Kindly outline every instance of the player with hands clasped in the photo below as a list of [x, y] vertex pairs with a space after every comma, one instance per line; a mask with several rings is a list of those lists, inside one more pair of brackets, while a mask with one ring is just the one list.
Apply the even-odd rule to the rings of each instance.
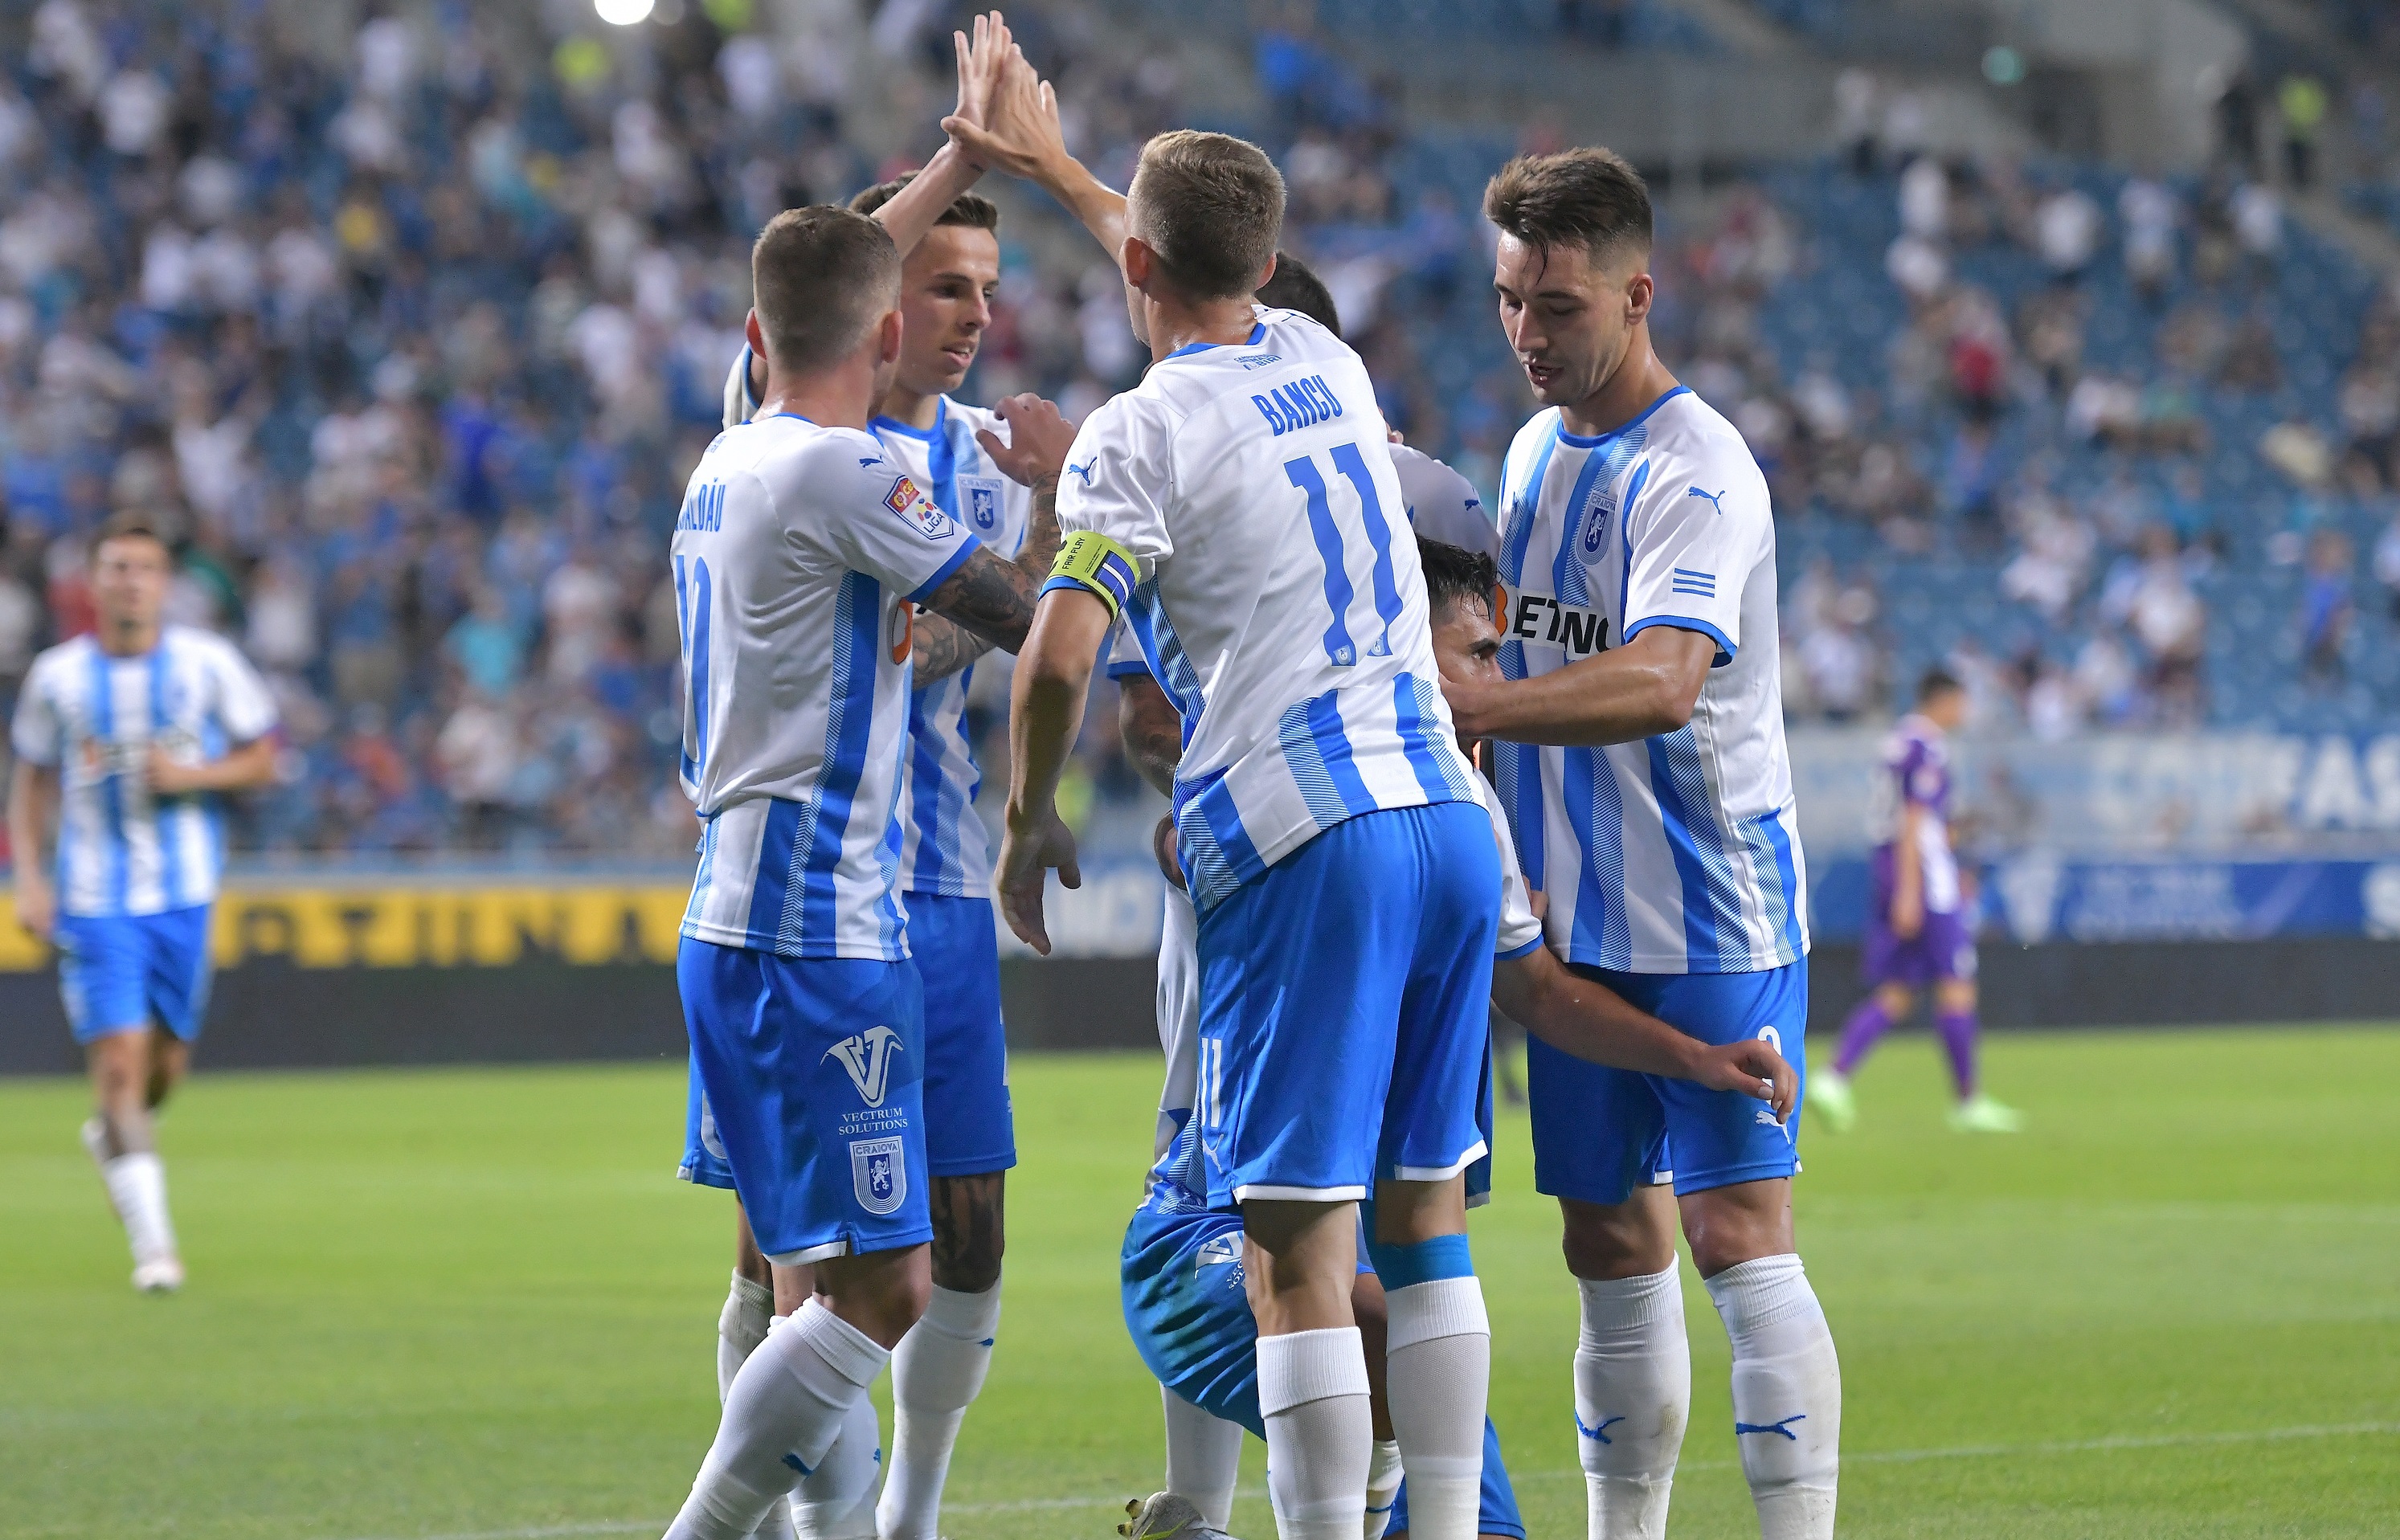
[[[97, 1110], [81, 1132], [126, 1231], [135, 1263], [132, 1284], [145, 1292], [173, 1291], [184, 1282], [153, 1117], [184, 1075], [205, 1015], [211, 976], [210, 925], [225, 846], [217, 794], [265, 784], [274, 774], [274, 703], [260, 677], [228, 641], [197, 628], [161, 623], [171, 576], [171, 554], [157, 527], [137, 514], [119, 514], [103, 525], [89, 551], [98, 631], [43, 651], [27, 674], [12, 729], [16, 763], [7, 806], [18, 921], [59, 949], [61, 987], [75, 1040], [85, 1048]], [[56, 830], [55, 870], [42, 860]]]
[[[711, 1138], [787, 1309], [730, 1374], [718, 1434], [670, 1534], [679, 1540], [743, 1540], [796, 1486], [793, 1520], [809, 1535], [872, 1534], [877, 1434], [865, 1391], [925, 1310], [931, 1285], [922, 996], [892, 864], [908, 730], [915, 608], [919, 604], [991, 646], [1018, 647], [1031, 622], [1039, 570], [1002, 559], [896, 467], [867, 424], [893, 384], [902, 350], [901, 257], [979, 173], [950, 148], [872, 218], [818, 206], [777, 215], [754, 247], [749, 347], [767, 365], [754, 419], [718, 436], [692, 475], [671, 543], [687, 683], [681, 778], [706, 827], [678, 957], [678, 977]], [[1016, 57], [996, 19], [961, 45], [961, 113]], [[1050, 495], [1036, 488], [1031, 525], [1050, 518]]]
[[[1447, 687], [1461, 733], [1495, 740], [1495, 781], [1530, 882], [1547, 893], [1548, 941], [1574, 969], [1707, 1043], [1766, 1039], [1805, 1077], [1807, 906], [1778, 677], [1774, 534], [1766, 484], [1737, 430], [1670, 375], [1649, 344], [1651, 207], [1639, 175], [1609, 151], [1584, 149], [1513, 160], [1488, 186], [1484, 211], [1499, 230], [1495, 279], [1500, 321], [1544, 410], [1520, 431], [1507, 457], [1499, 505], [1507, 612], [1500, 659], [1506, 680]], [[1841, 1389], [1833, 1340], [1796, 1250], [1790, 1210], [1797, 1131], [1745, 1097], [1571, 1059], [1537, 1040], [1527, 1050], [1536, 1187], [1561, 1200], [1566, 1257], [1583, 1298], [1574, 1384], [1592, 1539], [1661, 1535], [1689, 1404], [1689, 1364], [1673, 1245], [1678, 1219], [1732, 1342], [1733, 1430], [1766, 1540], [1820, 1540], [1834, 1528]]]

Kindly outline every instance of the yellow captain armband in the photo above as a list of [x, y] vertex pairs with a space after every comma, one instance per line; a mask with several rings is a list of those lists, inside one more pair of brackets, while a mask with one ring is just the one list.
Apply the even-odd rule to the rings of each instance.
[[1112, 539], [1094, 532], [1085, 531], [1068, 536], [1055, 562], [1052, 575], [1043, 586], [1043, 593], [1063, 586], [1078, 587], [1101, 599], [1113, 620], [1136, 587], [1136, 562], [1130, 552]]

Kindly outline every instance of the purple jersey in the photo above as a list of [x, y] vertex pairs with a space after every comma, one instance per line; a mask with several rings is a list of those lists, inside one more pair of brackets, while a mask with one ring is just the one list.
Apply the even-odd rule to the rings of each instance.
[[[1921, 868], [1925, 908], [1929, 913], [1954, 914], [1961, 903], [1958, 875], [1949, 838], [1948, 823], [1952, 782], [1944, 735], [1940, 728], [1920, 715], [1903, 716], [1886, 742], [1871, 814], [1876, 841], [1875, 865], [1880, 872], [1892, 873], [1906, 809], [1920, 809], [1916, 854]], [[1879, 883], [1877, 912], [1888, 912], [1889, 890]]]

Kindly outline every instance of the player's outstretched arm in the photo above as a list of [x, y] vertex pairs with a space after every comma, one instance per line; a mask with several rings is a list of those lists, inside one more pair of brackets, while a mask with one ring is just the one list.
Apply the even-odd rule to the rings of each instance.
[[1056, 811], [1055, 795], [1082, 721], [1097, 653], [1114, 618], [1107, 605], [1091, 592], [1062, 580], [1042, 596], [1032, 633], [1020, 653], [1012, 686], [1011, 718], [1012, 777], [1003, 838], [995, 879], [1002, 908], [1014, 933], [1043, 956], [1051, 950], [1042, 906], [1046, 870], [1057, 867], [1066, 887], [1081, 886], [1074, 838]]
[[1002, 77], [982, 122], [969, 120], [963, 114], [943, 121], [944, 130], [977, 163], [1034, 183], [1073, 212], [1114, 261], [1120, 261], [1125, 232], [1125, 197], [1098, 180], [1067, 150], [1054, 89], [1028, 69], [1011, 69]]
[[48, 942], [55, 926], [55, 903], [47, 857], [50, 827], [59, 803], [60, 778], [58, 770], [20, 759], [14, 768], [7, 796], [7, 825], [13, 865], [13, 894], [16, 916], [24, 930]]
[[1587, 1061], [1631, 1070], [1690, 1080], [1714, 1090], [1735, 1091], [1769, 1101], [1780, 1120], [1788, 1116], [1797, 1094], [1797, 1076], [1778, 1052], [1763, 1041], [1748, 1040], [1723, 1046], [1709, 1045], [1635, 1008], [1603, 986], [1574, 974], [1546, 947], [1537, 947], [1520, 959], [1494, 962], [1492, 1002], [1550, 1046]]
[[1712, 636], [1670, 625], [1653, 625], [1623, 646], [1538, 677], [1489, 683], [1442, 682], [1458, 734], [1523, 743], [1589, 746], [1630, 742], [1677, 731], [1688, 723], [1720, 647]]

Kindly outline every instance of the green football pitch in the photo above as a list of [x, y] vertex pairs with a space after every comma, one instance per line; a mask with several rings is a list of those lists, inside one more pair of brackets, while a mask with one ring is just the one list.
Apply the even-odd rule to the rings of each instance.
[[[75, 1135], [83, 1093], [70, 1082], [0, 1082], [0, 1535], [343, 1540], [656, 1533], [680, 1500], [714, 1427], [713, 1339], [730, 1252], [728, 1200], [672, 1181], [684, 1096], [682, 1066], [201, 1076], [170, 1113], [162, 1138], [192, 1281], [177, 1298], [133, 1296], [120, 1237]], [[1943, 1130], [1940, 1075], [1922, 1039], [1892, 1044], [1861, 1080], [1861, 1129], [1844, 1139], [1807, 1131], [1798, 1201], [1803, 1249], [1838, 1340], [1846, 1382], [1842, 1532], [1860, 1536], [2394, 1535], [2400, 1525], [2400, 1030], [2283, 1030], [2002, 1036], [1988, 1046], [1991, 1088], [2028, 1112], [2022, 1137], [1968, 1139]], [[1023, 1163], [1012, 1182], [1006, 1307], [990, 1385], [965, 1424], [945, 1527], [957, 1538], [1108, 1536], [1118, 1503], [1154, 1485], [1160, 1466], [1157, 1401], [1119, 1323], [1113, 1259], [1147, 1152], [1157, 1070], [1143, 1056], [1020, 1057], [1014, 1072]], [[1493, 1407], [1534, 1540], [1582, 1534], [1568, 1389], [1575, 1297], [1557, 1260], [1554, 1211], [1533, 1193], [1521, 1117], [1503, 1124], [1498, 1200], [1475, 1219], [1475, 1249], [1494, 1319]], [[1723, 1333], [1686, 1267], [1696, 1391], [1671, 1533], [1690, 1537], [1755, 1534], [1732, 1447]], [[1270, 1536], [1253, 1442], [1236, 1532]]]

